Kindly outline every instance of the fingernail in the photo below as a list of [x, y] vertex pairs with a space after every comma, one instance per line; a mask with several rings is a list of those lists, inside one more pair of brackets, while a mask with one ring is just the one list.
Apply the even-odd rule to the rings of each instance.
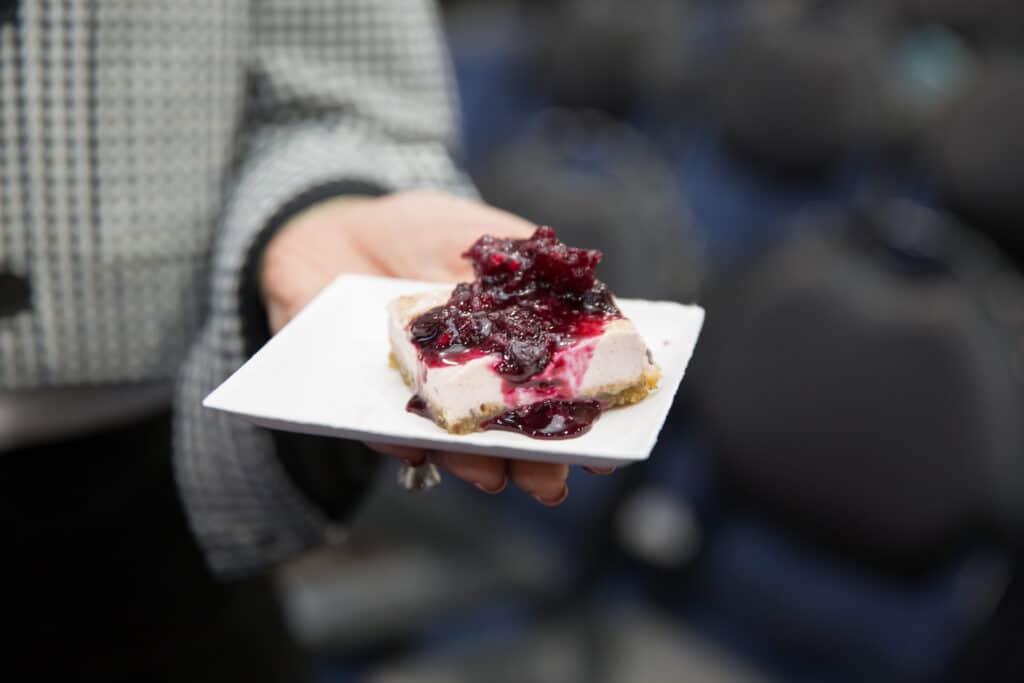
[[489, 495], [495, 495], [501, 493], [506, 487], [508, 483], [508, 479], [509, 478], [505, 477], [497, 488], [491, 489], [484, 486], [478, 482], [474, 482], [474, 486], [480, 491]]
[[541, 504], [547, 506], [554, 506], [560, 504], [568, 497], [569, 491], [568, 485], [564, 484], [561, 492], [555, 499], [545, 499], [538, 495], [532, 496]]
[[616, 467], [603, 468], [599, 468], [589, 467], [585, 466], [583, 469], [589, 473], [600, 476], [606, 476], [611, 474], [615, 472]]

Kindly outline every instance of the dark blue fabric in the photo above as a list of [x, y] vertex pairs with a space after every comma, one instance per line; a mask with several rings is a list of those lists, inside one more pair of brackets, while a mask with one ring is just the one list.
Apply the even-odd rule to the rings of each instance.
[[0, 24], [15, 20], [17, 16], [18, 4], [18, 0], [0, 0]]

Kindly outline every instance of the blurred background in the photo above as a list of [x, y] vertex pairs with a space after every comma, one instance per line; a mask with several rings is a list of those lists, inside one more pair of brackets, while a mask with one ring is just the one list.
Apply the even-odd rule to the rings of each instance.
[[493, 501], [457, 484], [418, 497], [381, 485], [344, 548], [327, 550], [287, 567], [279, 578], [291, 626], [316, 657], [323, 682], [824, 681], [1011, 681], [1024, 673], [1024, 280], [1024, 10], [1018, 0], [523, 0], [468, 0], [444, 4], [462, 102], [465, 164], [487, 201], [556, 228], [565, 241], [606, 251], [601, 276], [622, 296], [698, 301], [708, 308], [708, 323], [675, 408], [650, 461], [605, 478], [573, 472], [567, 504], [543, 510], [511, 488]]

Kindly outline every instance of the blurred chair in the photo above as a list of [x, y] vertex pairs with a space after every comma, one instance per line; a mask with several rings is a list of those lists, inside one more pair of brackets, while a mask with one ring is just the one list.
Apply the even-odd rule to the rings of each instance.
[[[539, 625], [528, 633], [515, 635], [470, 651], [418, 656], [373, 670], [366, 678], [370, 683], [542, 683], [598, 682], [676, 683], [681, 680], [708, 683], [767, 683], [770, 679], [709, 646], [677, 622], [646, 610], [617, 607], [602, 612], [592, 625], [583, 625], [578, 618], [563, 618]], [[592, 637], [598, 640], [601, 649], [595, 651], [587, 641]]]
[[552, 102], [561, 107], [598, 109], [617, 116], [625, 116], [642, 100], [665, 101], [676, 98], [685, 90], [696, 69], [694, 43], [690, 30], [695, 3], [688, 0], [556, 0], [532, 4], [532, 50], [536, 78]]
[[[798, 539], [760, 547], [786, 554], [785, 548], [818, 548], [790, 561], [775, 585], [767, 574], [746, 585], [750, 620], [764, 624], [814, 624], [814, 601], [872, 592], [870, 580], [861, 588], [828, 566], [845, 564], [879, 581], [905, 581], [908, 596], [950, 571], [946, 593], [955, 597], [941, 613], [947, 624], [916, 660], [889, 656], [890, 673], [917, 680], [943, 671], [992, 613], [1024, 536], [1024, 278], [991, 244], [950, 217], [903, 201], [874, 204], [863, 210], [813, 215], [816, 230], [803, 230], [759, 259], [745, 272], [725, 275], [710, 287], [705, 300], [710, 316], [693, 364], [697, 406], [729, 503]], [[885, 609], [858, 616], [884, 632]], [[850, 642], [844, 654], [871, 655]], [[858, 618], [849, 603], [836, 617]], [[884, 640], [872, 646], [883, 664]], [[928, 614], [923, 603], [904, 614]], [[836, 656], [844, 656], [842, 641], [832, 643]], [[822, 590], [814, 591], [815, 561]], [[805, 572], [803, 581], [784, 583]], [[772, 563], [762, 558], [762, 572]]]
[[710, 65], [704, 77], [704, 108], [727, 145], [740, 157], [773, 173], [804, 177], [823, 175], [853, 153], [877, 145], [892, 116], [887, 99], [881, 95], [885, 64], [885, 35], [844, 25], [840, 28], [807, 20], [753, 32], [734, 45], [720, 62]]
[[989, 235], [1015, 258], [1018, 264], [1024, 265], [1024, 181], [1020, 169], [1024, 153], [1024, 57], [994, 63], [945, 109], [923, 137], [922, 161], [924, 170], [931, 174], [945, 203], [958, 215]]
[[1015, 46], [1019, 49], [1024, 38], [1024, 14], [1017, 0], [900, 0], [891, 4], [897, 6], [905, 20], [914, 23], [942, 24], [950, 27], [962, 34], [976, 44], [989, 45]]
[[[342, 653], [356, 661], [367, 655], [409, 645], [423, 636], [424, 631], [467, 610], [481, 610], [501, 601], [529, 608], [530, 603], [549, 599], [567, 590], [559, 553], [521, 527], [504, 522], [491, 501], [453, 484], [427, 495], [413, 495], [383, 481], [371, 497], [342, 547], [325, 549], [288, 565], [279, 577], [289, 623], [304, 645], [319, 652]], [[493, 533], [480, 535], [480, 528], [489, 528]]]

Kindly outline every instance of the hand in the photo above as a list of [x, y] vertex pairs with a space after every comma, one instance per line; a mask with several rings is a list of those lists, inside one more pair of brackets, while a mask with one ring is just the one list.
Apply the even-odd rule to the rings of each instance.
[[[356, 273], [444, 282], [466, 281], [473, 278], [472, 268], [460, 255], [483, 233], [516, 238], [530, 237], [536, 226], [513, 215], [482, 204], [434, 192], [407, 192], [380, 198], [343, 198], [325, 201], [294, 217], [272, 240], [265, 251], [259, 275], [272, 332], [277, 332], [340, 273]], [[516, 461], [450, 452], [430, 453], [439, 467], [491, 494], [503, 491], [509, 479], [544, 505], [558, 505], [568, 496], [568, 465]], [[398, 457], [415, 466], [429, 455], [425, 450], [370, 444], [378, 452]], [[591, 470], [604, 475], [611, 470]]]

